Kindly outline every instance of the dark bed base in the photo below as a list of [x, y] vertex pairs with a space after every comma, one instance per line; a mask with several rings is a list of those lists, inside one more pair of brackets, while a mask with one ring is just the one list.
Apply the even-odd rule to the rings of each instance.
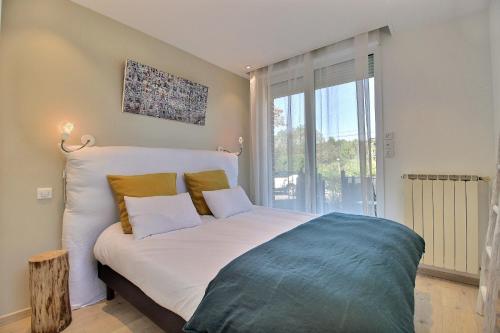
[[106, 285], [106, 296], [107, 300], [112, 300], [114, 297], [114, 291], [118, 292], [122, 297], [134, 306], [146, 316], [166, 332], [171, 333], [183, 333], [182, 327], [186, 324], [185, 320], [175, 313], [159, 305], [145, 294], [136, 286], [124, 277], [113, 270], [109, 267], [98, 262], [98, 276]]

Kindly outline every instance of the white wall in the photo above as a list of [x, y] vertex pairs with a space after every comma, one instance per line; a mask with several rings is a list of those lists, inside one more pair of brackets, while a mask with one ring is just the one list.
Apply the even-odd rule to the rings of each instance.
[[493, 91], [495, 136], [493, 141], [497, 144], [498, 137], [500, 134], [500, 0], [492, 0], [489, 11], [490, 33], [491, 58]]
[[385, 159], [385, 213], [388, 218], [402, 221], [404, 214], [402, 182], [400, 177], [404, 173], [428, 173], [475, 174], [483, 176], [491, 176], [494, 170], [493, 123], [488, 13], [484, 11], [464, 18], [413, 30], [397, 32], [383, 41], [383, 62], [382, 67], [384, 125], [386, 132], [395, 132], [395, 157]]

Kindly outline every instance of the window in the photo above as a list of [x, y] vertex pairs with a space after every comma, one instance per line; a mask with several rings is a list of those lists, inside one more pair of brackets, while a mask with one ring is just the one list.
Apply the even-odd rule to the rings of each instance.
[[[327, 212], [336, 211], [363, 214], [360, 166], [359, 139], [357, 97], [357, 86], [355, 81], [331, 86], [315, 90], [316, 128], [316, 134], [317, 202], [319, 212]], [[369, 132], [368, 137], [370, 141], [367, 145], [369, 149], [367, 159], [367, 181], [369, 189], [375, 198], [376, 184], [376, 150], [374, 78], [368, 79], [370, 106], [369, 124], [364, 129]], [[372, 210], [377, 210], [374, 201]]]
[[[363, 214], [377, 215], [376, 204], [376, 146], [375, 85], [373, 59], [372, 55], [368, 58], [369, 78], [364, 80], [356, 81], [354, 77], [354, 60], [348, 61], [314, 70], [314, 126], [308, 128], [305, 123], [304, 89], [295, 89], [293, 94], [283, 96], [283, 84], [275, 84], [273, 103], [273, 110], [271, 122], [272, 132], [272, 203], [273, 207], [307, 211], [306, 195], [313, 197], [311, 210], [320, 213], [326, 213], [334, 211]], [[315, 193], [308, 193], [306, 182], [308, 175], [305, 169], [307, 128], [314, 132], [310, 137], [314, 140], [314, 166], [310, 177], [315, 183], [313, 188]], [[300, 83], [304, 81], [303, 77], [298, 77], [296, 81]], [[363, 103], [361, 112], [359, 103]]]
[[273, 194], [272, 198], [274, 207], [305, 211], [304, 200], [304, 170], [305, 162], [304, 103], [304, 93], [299, 93], [289, 96], [279, 97], [274, 99], [273, 108], [273, 133], [272, 138], [273, 144], [272, 148], [273, 164]]

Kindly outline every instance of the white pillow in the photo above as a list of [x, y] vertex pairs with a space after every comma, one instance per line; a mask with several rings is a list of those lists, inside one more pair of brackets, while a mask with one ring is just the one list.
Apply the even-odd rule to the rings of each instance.
[[252, 209], [252, 204], [242, 187], [238, 186], [234, 188], [211, 191], [203, 191], [203, 196], [207, 204], [213, 215], [217, 218], [225, 218], [237, 214], [249, 211]]
[[165, 196], [139, 197], [124, 197], [125, 202], [130, 222], [132, 226], [134, 239], [141, 239], [151, 235], [170, 232], [175, 230], [197, 226], [201, 224], [201, 220], [196, 210], [188, 193], [182, 193], [177, 195]]

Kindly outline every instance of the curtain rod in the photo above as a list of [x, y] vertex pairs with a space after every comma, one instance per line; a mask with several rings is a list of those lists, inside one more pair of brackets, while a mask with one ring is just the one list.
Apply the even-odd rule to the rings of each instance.
[[[313, 52], [344, 42], [354, 38], [356, 36], [352, 36], [341, 40], [339, 40], [330, 44], [315, 48], [305, 52], [298, 54], [296, 54], [290, 57], [276, 61], [273, 62], [269, 64], [254, 68], [254, 69], [248, 72], [245, 74], [249, 75], [253, 72], [259, 70], [268, 66], [280, 63], [288, 60], [305, 54], [311, 52]], [[373, 29], [367, 32], [370, 33], [377, 31], [381, 32], [387, 35], [392, 35], [389, 25], [387, 25], [379, 28]]]

